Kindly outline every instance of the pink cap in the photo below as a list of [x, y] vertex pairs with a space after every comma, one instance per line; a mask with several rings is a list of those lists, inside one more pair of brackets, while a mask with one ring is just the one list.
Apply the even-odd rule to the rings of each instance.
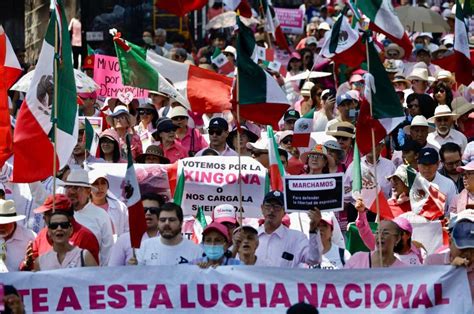
[[299, 53], [295, 51], [296, 52], [292, 52], [290, 58], [290, 60], [293, 58], [300, 60], [301, 60], [301, 56], [300, 53]]
[[399, 217], [394, 218], [392, 221], [398, 225], [398, 227], [407, 232], [411, 234], [413, 232], [413, 228], [410, 222], [405, 218], [399, 216]]
[[212, 220], [213, 222], [222, 223], [227, 222], [235, 224], [237, 223], [236, 215], [236, 211], [233, 205], [227, 204], [222, 204], [215, 207], [212, 213]]
[[367, 71], [362, 69], [358, 69], [352, 72], [353, 75], [357, 74], [360, 75], [365, 75], [363, 74], [367, 73]]
[[474, 170], [474, 161], [472, 161], [470, 162], [464, 166], [457, 167], [457, 172], [472, 171]]
[[204, 236], [210, 232], [213, 231], [215, 231], [221, 234], [226, 238], [227, 242], [230, 242], [230, 238], [228, 233], [228, 229], [223, 225], [219, 223], [215, 222], [213, 222], [207, 226], [202, 233], [203, 237]]
[[362, 81], [364, 80], [362, 76], [359, 74], [353, 74], [350, 78], [349, 82], [351, 83], [356, 82]]
[[97, 95], [96, 91], [92, 91], [94, 92], [88, 92], [80, 93], [76, 94], [83, 99], [91, 98], [96, 99], [97, 99]]
[[333, 222], [331, 218], [332, 217], [322, 217], [321, 220], [321, 222], [323, 222], [329, 225], [331, 228], [332, 230], [334, 227]]

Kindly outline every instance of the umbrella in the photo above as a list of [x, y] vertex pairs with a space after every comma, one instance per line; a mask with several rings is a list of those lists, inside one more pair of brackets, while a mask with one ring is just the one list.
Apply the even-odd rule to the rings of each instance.
[[[93, 79], [89, 77], [84, 73], [78, 70], [74, 69], [74, 73], [76, 84], [76, 91], [79, 93], [89, 93], [99, 89], [98, 85]], [[9, 90], [13, 90], [23, 92], [27, 92], [31, 83], [35, 70], [32, 70], [19, 79]]]
[[[225, 28], [230, 27], [234, 27], [236, 24], [236, 12], [232, 11], [228, 11], [223, 13], [216, 16], [209, 21], [206, 26], [206, 30], [215, 29]], [[242, 16], [240, 16], [240, 18], [243, 24], [247, 26], [253, 25], [259, 23], [257, 22], [259, 21], [252, 17], [250, 18], [246, 18]]]
[[289, 81], [306, 80], [308, 77], [308, 73], [310, 79], [326, 77], [331, 75], [333, 74], [329, 72], [311, 71], [311, 74], [307, 69], [306, 71], [299, 74], [293, 76], [288, 79]]
[[395, 9], [396, 13], [400, 20], [402, 25], [410, 32], [424, 32], [441, 33], [450, 31], [450, 27], [441, 15], [429, 9], [421, 7], [402, 6]]

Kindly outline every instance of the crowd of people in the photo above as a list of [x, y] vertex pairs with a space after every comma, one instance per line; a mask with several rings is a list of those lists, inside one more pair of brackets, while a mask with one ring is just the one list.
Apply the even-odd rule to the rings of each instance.
[[[324, 212], [316, 208], [305, 213], [307, 226], [294, 226], [285, 207], [283, 192], [274, 190], [265, 194], [261, 208], [261, 218], [241, 220], [235, 206], [226, 203], [215, 207], [198, 243], [183, 236], [184, 221], [195, 217], [184, 217], [182, 207], [158, 192], [142, 192], [141, 199], [144, 208], [147, 229], [143, 235], [140, 249], [131, 248], [127, 207], [121, 196], [111, 193], [108, 174], [87, 168], [90, 163], [127, 163], [128, 156], [126, 136], [130, 136], [132, 157], [136, 163], [170, 165], [182, 159], [197, 156], [251, 156], [269, 170], [269, 142], [264, 126], [241, 118], [238, 128], [236, 113], [231, 111], [201, 114], [189, 110], [171, 95], [149, 90], [149, 99], [134, 99], [127, 104], [116, 98], [99, 98], [97, 92], [78, 94], [80, 116], [103, 117], [103, 126], [99, 136], [98, 156], [93, 156], [86, 150], [85, 125], [81, 124], [76, 145], [67, 166], [58, 173], [55, 194], [51, 178], [28, 184], [9, 181], [12, 165], [9, 160], [3, 167], [0, 207], [0, 272], [37, 271], [77, 267], [190, 264], [203, 268], [231, 265], [250, 265], [276, 267], [300, 267], [325, 269], [399, 267], [422, 267], [426, 265], [453, 265], [466, 268], [474, 301], [474, 85], [459, 85], [454, 74], [436, 65], [432, 61], [452, 52], [454, 44], [454, 17], [453, 0], [415, 1], [441, 14], [452, 28], [446, 33], [411, 33], [415, 50], [409, 55], [398, 45], [383, 38], [380, 56], [405, 113], [404, 121], [360, 161], [363, 186], [378, 186], [388, 201], [388, 205], [397, 216], [392, 219], [381, 218], [374, 235], [370, 223], [376, 220], [376, 214], [367, 208], [367, 200], [351, 195], [357, 115], [363, 97], [365, 64], [355, 68], [342, 65], [335, 67], [319, 54], [341, 6], [315, 5], [319, 1], [304, 1], [306, 33], [300, 37], [290, 36], [292, 51], [284, 74], [265, 68], [285, 91], [290, 107], [279, 123], [280, 129], [275, 135], [280, 159], [287, 175], [344, 173], [344, 207], [338, 212]], [[208, 46], [190, 50], [179, 37], [168, 44], [165, 30], [143, 31], [143, 46], [177, 62], [187, 62], [215, 72], [221, 71], [210, 59], [218, 47], [235, 68], [236, 64], [235, 34], [225, 29], [210, 31]], [[408, 168], [413, 169], [444, 197], [442, 216], [430, 217], [414, 211]], [[449, 242], [429, 253], [430, 244], [412, 240], [415, 224], [437, 220], [449, 234]], [[293, 147], [294, 123], [314, 109], [312, 131], [316, 134], [307, 147]], [[345, 244], [349, 223], [354, 223], [366, 249], [351, 254]], [[275, 42], [265, 32], [263, 25], [255, 25], [255, 43], [266, 48], [275, 47]], [[331, 76], [293, 80], [294, 76], [319, 67], [319, 71], [330, 71]], [[83, 71], [93, 78], [92, 54], [82, 64]], [[16, 92], [12, 96], [12, 118], [24, 94]], [[216, 16], [224, 9], [217, 0], [209, 12]]]

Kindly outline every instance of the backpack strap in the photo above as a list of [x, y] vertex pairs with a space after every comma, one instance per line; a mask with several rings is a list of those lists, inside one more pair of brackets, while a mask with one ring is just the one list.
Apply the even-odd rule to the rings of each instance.
[[80, 257], [81, 267], [84, 267], [85, 263], [84, 258], [84, 251], [82, 248], [80, 252]]
[[371, 252], [368, 252], [369, 262], [369, 268], [373, 268], [372, 267]]

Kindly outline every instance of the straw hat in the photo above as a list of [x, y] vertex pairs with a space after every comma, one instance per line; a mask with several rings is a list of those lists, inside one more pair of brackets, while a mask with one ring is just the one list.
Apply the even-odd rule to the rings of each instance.
[[474, 104], [468, 102], [464, 97], [460, 96], [453, 99], [451, 103], [451, 107], [454, 108], [452, 112], [458, 115], [458, 117], [459, 117], [473, 110], [474, 110]]
[[453, 76], [451, 72], [446, 70], [441, 70], [437, 73], [436, 78], [437, 80], [446, 79], [450, 79], [448, 80], [453, 81]]
[[92, 187], [90, 183], [89, 182], [89, 176], [87, 171], [81, 168], [73, 168], [75, 169], [71, 169], [70, 173], [65, 181], [59, 183], [63, 186], [76, 186], [90, 188]]
[[410, 134], [410, 130], [411, 126], [419, 126], [428, 127], [428, 131], [431, 132], [432, 132], [436, 129], [432, 127], [432, 126], [428, 124], [428, 120], [423, 116], [422, 115], [418, 115], [414, 117], [410, 125], [405, 126], [402, 130], [406, 133], [404, 134]]
[[301, 95], [303, 96], [310, 97], [310, 93], [311, 89], [316, 85], [313, 82], [307, 81], [303, 84], [301, 91]]
[[302, 164], [306, 164], [308, 159], [309, 155], [314, 154], [321, 154], [327, 156], [328, 152], [327, 153], [327, 149], [324, 145], [318, 144], [315, 146], [309, 151], [302, 154], [301, 153], [300, 160], [304, 163]]
[[0, 200], [0, 224], [6, 224], [22, 220], [26, 218], [26, 216], [24, 215], [17, 215], [14, 201], [12, 200]]
[[385, 57], [389, 59], [401, 59], [405, 55], [405, 51], [402, 47], [397, 44], [393, 43], [390, 43], [385, 49]]
[[428, 119], [428, 122], [433, 123], [435, 122], [436, 118], [441, 117], [453, 117], [453, 119], [457, 119], [458, 115], [452, 112], [448, 106], [446, 105], [438, 105], [435, 110], [434, 116]]
[[130, 128], [131, 127], [134, 125], [132, 116], [129, 112], [128, 108], [126, 106], [122, 105], [119, 105], [114, 108], [113, 113], [109, 114], [106, 119], [107, 123], [110, 125], [114, 125], [113, 122], [113, 118], [121, 114], [127, 114], [131, 122]]
[[421, 68], [413, 68], [413, 69], [407, 78], [409, 80], [417, 80], [428, 81], [428, 73], [427, 69]]
[[344, 122], [338, 122], [331, 125], [329, 129], [326, 133], [328, 135], [336, 137], [337, 136], [353, 138], [355, 137], [355, 127], [352, 123], [342, 121]]
[[171, 109], [169, 114], [169, 118], [172, 119], [176, 117], [182, 116], [183, 117], [189, 118], [189, 115], [187, 109], [182, 106], [176, 106]]
[[159, 146], [155, 145], [149, 145], [147, 148], [145, 153], [141, 154], [136, 157], [136, 162], [139, 163], [145, 163], [146, 157], [149, 156], [154, 156], [159, 158], [160, 162], [160, 164], [169, 164], [170, 160], [167, 158], [163, 156], [163, 152], [161, 148]]
[[411, 85], [411, 82], [408, 80], [406, 78], [403, 74], [403, 73], [398, 72], [400, 73], [396, 73], [394, 78], [392, 82], [393, 83], [397, 83], [402, 82], [406, 84], [408, 89]]

